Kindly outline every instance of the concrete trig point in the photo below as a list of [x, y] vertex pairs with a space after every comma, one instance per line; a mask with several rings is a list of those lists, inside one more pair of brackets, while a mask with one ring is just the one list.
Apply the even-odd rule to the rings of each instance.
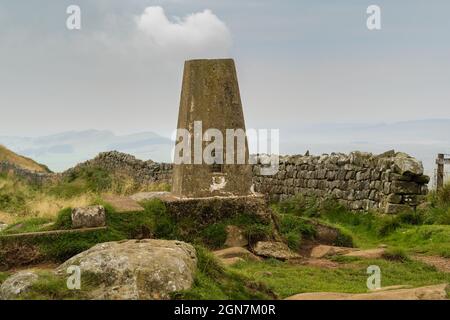
[[[245, 139], [244, 150], [238, 150], [238, 141], [228, 141], [226, 129], [242, 129], [245, 133], [245, 124], [237, 77], [234, 61], [230, 59], [215, 59], [213, 60], [191, 60], [185, 62], [177, 128], [189, 130], [191, 140], [190, 144], [191, 148], [190, 163], [174, 164], [172, 194], [177, 197], [184, 198], [199, 198], [217, 196], [244, 196], [251, 195], [252, 169], [248, 163], [249, 155], [247, 139]], [[224, 145], [223, 149], [213, 151], [222, 155], [225, 162], [212, 164], [196, 163], [194, 158], [195, 138], [194, 132], [195, 127], [201, 120], [201, 137], [209, 129], [217, 129], [222, 133]], [[234, 158], [240, 152], [244, 152], [245, 158], [245, 164], [229, 164], [225, 161], [227, 154], [226, 146], [233, 142]], [[202, 142], [202, 149], [210, 142]]]

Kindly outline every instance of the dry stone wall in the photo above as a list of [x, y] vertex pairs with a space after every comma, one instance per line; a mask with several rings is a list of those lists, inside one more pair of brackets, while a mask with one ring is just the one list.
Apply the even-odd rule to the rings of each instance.
[[[429, 177], [423, 174], [423, 167], [421, 162], [406, 154], [399, 152], [389, 151], [379, 155], [360, 152], [353, 152], [349, 154], [335, 153], [318, 156], [300, 155], [284, 156], [280, 157], [279, 172], [272, 176], [264, 176], [260, 174], [262, 163], [253, 166], [253, 182], [255, 191], [267, 195], [273, 200], [283, 200], [298, 194], [323, 198], [334, 198], [349, 209], [356, 210], [364, 210], [375, 209], [387, 213], [396, 213], [413, 208], [423, 202], [428, 191], [427, 185], [429, 181]], [[0, 172], [10, 172], [34, 182], [40, 183], [68, 175], [84, 167], [100, 167], [112, 172], [119, 172], [141, 184], [164, 183], [171, 184], [173, 166], [169, 163], [158, 163], [150, 160], [144, 161], [137, 159], [133, 156], [115, 151], [99, 153], [96, 158], [89, 160], [74, 167], [61, 174], [34, 173], [4, 162], [0, 162]]]
[[76, 166], [64, 172], [62, 175], [67, 176], [85, 167], [96, 167], [104, 169], [110, 172], [118, 173], [131, 178], [137, 183], [143, 184], [160, 183], [165, 183], [170, 184], [172, 175], [172, 164], [166, 163], [158, 163], [151, 160], [144, 161], [137, 159], [133, 156], [128, 154], [115, 151], [101, 153], [95, 158], [79, 164]]
[[271, 176], [264, 176], [260, 175], [261, 164], [255, 165], [253, 178], [255, 187], [255, 191], [267, 194], [274, 200], [282, 200], [298, 194], [323, 198], [328, 197], [335, 199], [345, 206], [353, 210], [363, 210], [376, 209], [388, 213], [397, 213], [409, 209], [414, 208], [423, 201], [428, 190], [427, 185], [429, 177], [424, 175], [422, 163], [406, 154], [399, 152], [390, 151], [380, 155], [374, 155], [370, 153], [354, 152], [349, 154], [333, 153], [329, 155], [313, 156], [304, 156], [298, 155], [281, 157], [278, 174]]
[[0, 173], [12, 174], [31, 183], [40, 185], [55, 178], [55, 175], [52, 173], [37, 172], [28, 170], [6, 161], [0, 161]]

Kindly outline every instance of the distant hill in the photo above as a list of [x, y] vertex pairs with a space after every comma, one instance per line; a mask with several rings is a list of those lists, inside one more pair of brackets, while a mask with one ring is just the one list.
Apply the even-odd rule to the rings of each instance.
[[50, 170], [44, 165], [42, 165], [29, 158], [22, 156], [19, 155], [13, 152], [5, 147], [1, 145], [0, 146], [0, 162], [4, 162], [5, 161], [27, 170], [38, 172], [50, 172]]

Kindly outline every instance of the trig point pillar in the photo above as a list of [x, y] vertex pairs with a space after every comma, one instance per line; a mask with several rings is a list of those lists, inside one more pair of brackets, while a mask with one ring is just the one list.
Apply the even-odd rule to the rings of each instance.
[[[189, 132], [189, 150], [182, 150], [180, 155], [189, 160], [182, 163], [174, 162], [172, 194], [179, 197], [198, 198], [216, 196], [245, 196], [251, 194], [251, 167], [248, 163], [249, 154], [246, 136], [238, 142], [239, 138], [227, 139], [230, 130], [245, 132], [245, 124], [238, 83], [234, 61], [230, 59], [215, 59], [213, 60], [193, 60], [185, 62], [181, 96], [177, 130], [183, 129]], [[223, 135], [223, 146], [208, 147], [214, 139], [208, 139], [207, 129], [215, 129]], [[221, 158], [224, 160], [205, 163], [204, 159], [195, 158], [195, 151], [200, 149], [210, 151], [214, 159]], [[177, 144], [184, 139], [177, 136]], [[243, 157], [245, 161], [237, 161]], [[227, 162], [227, 152], [229, 157]], [[230, 163], [230, 159], [235, 160]], [[180, 150], [176, 149], [176, 153]]]

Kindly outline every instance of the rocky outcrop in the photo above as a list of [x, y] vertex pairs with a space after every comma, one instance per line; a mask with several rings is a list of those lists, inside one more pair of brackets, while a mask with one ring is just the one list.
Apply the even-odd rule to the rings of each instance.
[[83, 281], [83, 275], [89, 275], [99, 282], [99, 288], [91, 293], [91, 298], [111, 300], [124, 299], [169, 299], [172, 292], [189, 289], [193, 283], [197, 265], [196, 252], [192, 245], [179, 241], [157, 240], [145, 240], [135, 240], [101, 243], [71, 258], [57, 268], [56, 272], [61, 275], [65, 275], [68, 267], [73, 265], [81, 267], [81, 280]]
[[284, 242], [258, 241], [253, 249], [254, 253], [260, 256], [277, 259], [284, 260], [300, 258], [300, 255], [296, 253], [289, 249], [289, 248]]
[[298, 194], [323, 198], [333, 198], [346, 207], [353, 210], [364, 210], [375, 209], [390, 213], [396, 213], [413, 208], [423, 202], [426, 194], [429, 177], [424, 175], [422, 163], [416, 159], [404, 153], [391, 151], [379, 155], [374, 155], [370, 153], [353, 152], [349, 154], [335, 153], [318, 156], [285, 156], [280, 158], [279, 171], [275, 176], [265, 176], [260, 174], [261, 167], [260, 163], [254, 166], [254, 179], [255, 191], [267, 194], [274, 200], [282, 200]]
[[84, 228], [97, 227], [101, 227], [106, 225], [106, 216], [105, 207], [98, 205], [96, 206], [82, 207], [74, 208], [71, 214], [72, 224], [72, 228]]
[[10, 300], [18, 298], [22, 294], [28, 291], [33, 284], [38, 280], [39, 276], [35, 273], [31, 271], [20, 271], [11, 276], [3, 282], [0, 288], [0, 300]]

